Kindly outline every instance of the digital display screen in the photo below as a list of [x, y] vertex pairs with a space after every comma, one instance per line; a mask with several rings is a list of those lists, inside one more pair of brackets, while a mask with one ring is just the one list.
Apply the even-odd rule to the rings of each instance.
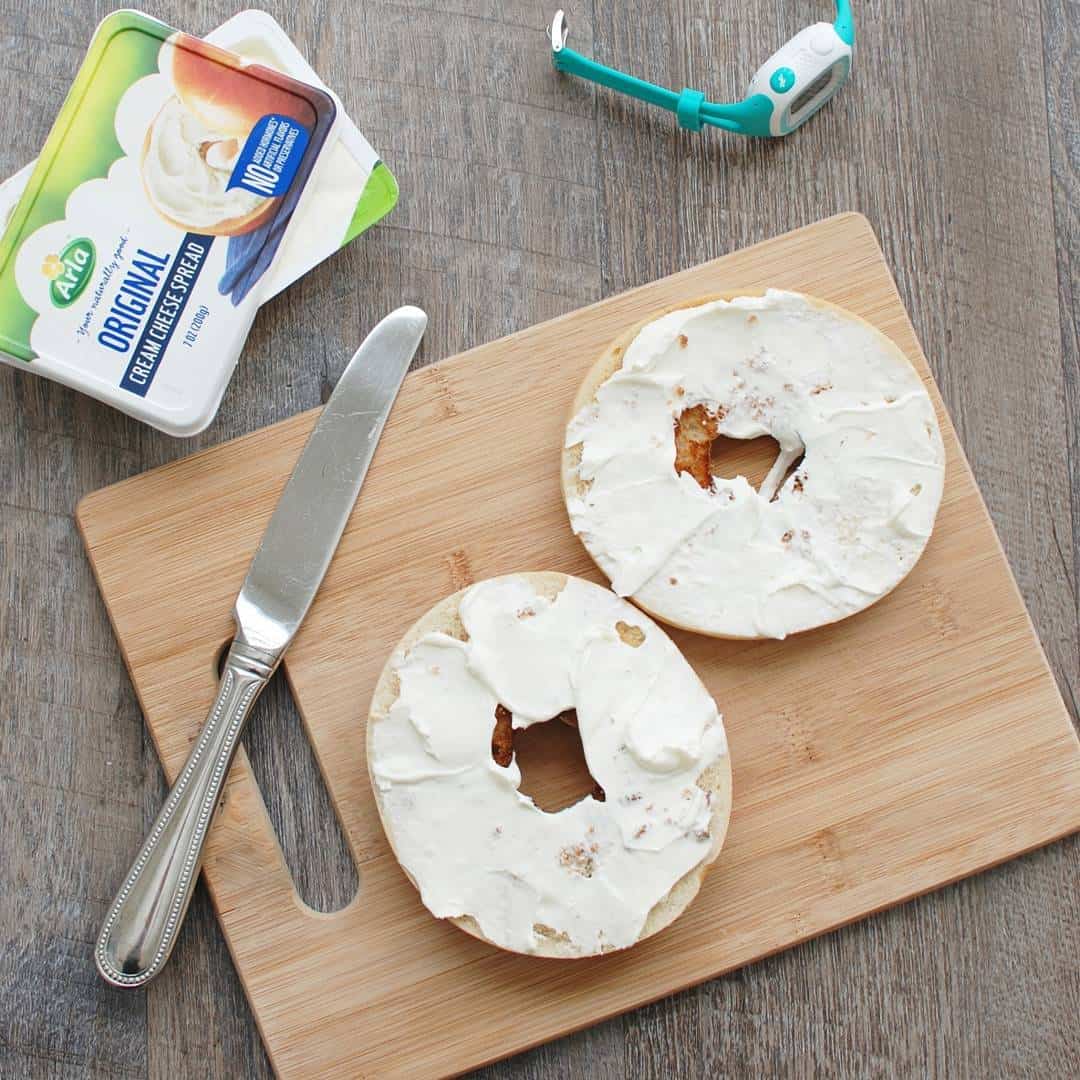
[[835, 68], [830, 68], [817, 77], [806, 89], [802, 91], [791, 106], [791, 113], [793, 117], [799, 115], [832, 81]]

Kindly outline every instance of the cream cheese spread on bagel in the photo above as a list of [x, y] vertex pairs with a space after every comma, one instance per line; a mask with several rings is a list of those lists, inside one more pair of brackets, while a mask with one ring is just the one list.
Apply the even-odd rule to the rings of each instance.
[[[600, 586], [558, 574], [526, 574], [483, 581], [439, 604], [404, 640], [380, 679], [369, 724], [367, 756], [380, 814], [396, 855], [431, 911], [508, 950], [573, 957], [622, 948], [663, 927], [686, 906], [722, 842], [730, 803], [730, 775], [723, 722], [709, 693], [667, 635], [642, 613]], [[546, 812], [518, 790], [522, 778], [515, 759], [502, 766], [492, 756], [497, 707], [509, 710], [515, 730], [550, 720], [574, 708], [587, 764], [601, 791], [557, 812]]]
[[[712, 300], [669, 312], [642, 326], [602, 358], [582, 387], [565, 439], [563, 483], [572, 528], [618, 592], [664, 621], [718, 637], [777, 638], [836, 621], [870, 606], [897, 585], [918, 560], [930, 536], [942, 495], [945, 455], [934, 407], [919, 376], [899, 348], [870, 324], [842, 309], [800, 294], [769, 289], [764, 295]], [[676, 440], [693, 419], [700, 439], [774, 437], [780, 455], [758, 491], [743, 477], [698, 476], [676, 467]]]

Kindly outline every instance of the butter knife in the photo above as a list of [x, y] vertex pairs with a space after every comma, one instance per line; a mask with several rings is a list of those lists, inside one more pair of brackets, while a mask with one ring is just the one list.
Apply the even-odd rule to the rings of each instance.
[[141, 987], [158, 974], [169, 958], [198, 877], [204, 843], [242, 733], [254, 703], [276, 669], [310, 607], [330, 563], [363, 482], [397, 392], [426, 328], [427, 316], [418, 308], [405, 306], [388, 315], [370, 333], [347, 366], [313, 430], [270, 519], [236, 601], [234, 615], [237, 632], [226, 658], [217, 694], [201, 734], [107, 914], [95, 948], [95, 963], [102, 978], [118, 987]]

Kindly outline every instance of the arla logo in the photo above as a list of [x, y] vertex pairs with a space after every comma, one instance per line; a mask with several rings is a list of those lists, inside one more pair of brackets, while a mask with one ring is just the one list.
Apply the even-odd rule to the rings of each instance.
[[76, 238], [68, 243], [59, 255], [49, 254], [42, 265], [42, 273], [51, 280], [49, 291], [53, 305], [60, 308], [67, 307], [79, 297], [89, 283], [96, 260], [95, 247], [89, 238]]

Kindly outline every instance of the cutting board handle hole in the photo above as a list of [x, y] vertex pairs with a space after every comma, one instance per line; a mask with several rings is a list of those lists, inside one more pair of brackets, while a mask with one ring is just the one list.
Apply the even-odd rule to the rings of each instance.
[[[330, 913], [346, 907], [358, 893], [359, 877], [353, 856], [283, 670], [279, 669], [259, 699], [242, 741], [296, 892], [305, 905], [317, 912]], [[228, 642], [218, 656], [223, 659]]]
[[223, 642], [215, 654], [214, 670], [216, 679], [220, 679], [223, 672], [226, 658], [230, 647], [232, 643], [232, 637]]

